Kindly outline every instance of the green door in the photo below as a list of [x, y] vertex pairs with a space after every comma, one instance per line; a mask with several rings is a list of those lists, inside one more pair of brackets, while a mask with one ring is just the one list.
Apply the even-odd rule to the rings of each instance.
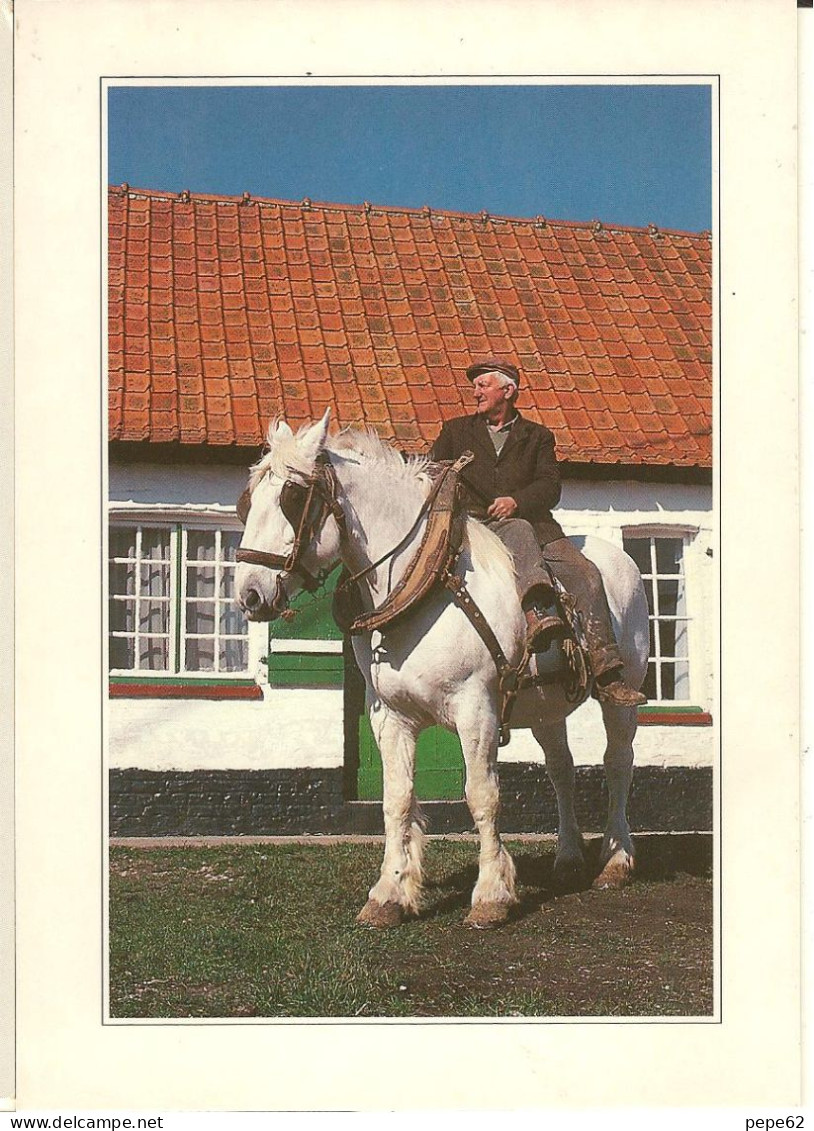
[[[419, 800], [461, 800], [464, 795], [464, 764], [460, 743], [457, 736], [440, 727], [431, 727], [419, 736], [416, 752], [415, 791]], [[383, 795], [383, 784], [381, 759], [367, 716], [359, 718], [359, 749], [358, 800], [380, 800]]]
[[[338, 568], [314, 594], [301, 593], [290, 602], [295, 617], [289, 620], [278, 619], [269, 625], [269, 653], [267, 657], [269, 684], [278, 687], [342, 687], [344, 696], [345, 740], [344, 792], [347, 799], [381, 800], [383, 791], [381, 758], [364, 708], [364, 682], [355, 663], [349, 637], [344, 637], [331, 615], [332, 597], [339, 573]], [[415, 785], [420, 800], [461, 800], [464, 788], [464, 765], [459, 739], [442, 728], [434, 727], [422, 733], [417, 745]], [[343, 640], [342, 654], [335, 652], [282, 652], [273, 650], [274, 640]]]

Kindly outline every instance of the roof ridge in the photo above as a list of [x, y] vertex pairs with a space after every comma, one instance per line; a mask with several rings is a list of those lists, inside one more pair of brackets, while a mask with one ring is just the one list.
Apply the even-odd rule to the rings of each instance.
[[534, 217], [516, 217], [486, 212], [468, 212], [436, 208], [426, 205], [420, 208], [375, 204], [368, 202], [359, 205], [336, 202], [316, 202], [307, 197], [300, 200], [264, 197], [245, 192], [240, 196], [201, 193], [184, 190], [177, 192], [132, 187], [126, 183], [108, 186], [109, 193], [136, 199], [156, 199], [185, 203], [197, 201], [212, 203], [236, 204], [294, 208], [299, 207], [305, 212], [324, 212], [419, 216], [459, 219], [543, 228], [549, 227], [600, 232], [628, 232], [654, 236], [661, 235], [710, 240], [712, 235], [708, 230], [694, 231], [659, 227], [654, 224], [640, 226], [606, 223], [597, 219], [586, 221], [559, 220], [538, 215]]

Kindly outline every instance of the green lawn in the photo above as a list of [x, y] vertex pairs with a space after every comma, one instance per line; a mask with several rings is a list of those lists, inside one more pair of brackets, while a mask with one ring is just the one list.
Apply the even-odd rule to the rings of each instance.
[[517, 918], [499, 932], [475, 932], [461, 926], [475, 878], [476, 844], [434, 840], [427, 847], [427, 907], [422, 917], [393, 930], [374, 932], [357, 927], [353, 920], [378, 872], [382, 847], [372, 844], [228, 846], [209, 848], [111, 848], [110, 919], [110, 1012], [112, 1017], [320, 1017], [704, 1015], [712, 1010], [712, 885], [707, 877], [682, 874], [635, 884], [620, 892], [584, 892], [553, 898], [550, 890], [551, 848], [539, 843], [510, 845], [518, 866], [521, 907]]

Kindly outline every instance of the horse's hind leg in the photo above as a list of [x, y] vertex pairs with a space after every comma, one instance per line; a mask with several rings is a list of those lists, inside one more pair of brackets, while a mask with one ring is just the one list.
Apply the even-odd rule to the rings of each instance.
[[415, 797], [413, 788], [416, 736], [414, 725], [392, 712], [379, 702], [370, 713], [371, 723], [383, 762], [385, 851], [379, 879], [370, 891], [367, 903], [357, 917], [357, 923], [372, 927], [386, 927], [398, 925], [407, 914], [418, 914], [420, 909], [422, 882], [423, 821]]
[[575, 769], [572, 755], [568, 743], [565, 719], [553, 724], [532, 723], [532, 734], [544, 750], [546, 771], [555, 789], [558, 809], [558, 836], [554, 867], [554, 881], [557, 889], [571, 891], [584, 886], [586, 869], [582, 834], [575, 814]]
[[483, 929], [495, 928], [506, 922], [513, 906], [518, 902], [515, 889], [515, 868], [513, 860], [503, 845], [498, 832], [499, 788], [497, 765], [497, 724], [495, 719], [476, 717], [466, 724], [459, 716], [458, 727], [466, 768], [466, 800], [479, 834], [479, 874], [472, 896], [472, 907], [465, 921], [465, 925]]
[[637, 710], [633, 708], [602, 704], [603, 719], [607, 735], [607, 744], [604, 759], [609, 798], [608, 815], [600, 858], [602, 870], [592, 886], [596, 888], [617, 888], [625, 885], [631, 879], [634, 866], [634, 848], [627, 819], [627, 802], [633, 774], [633, 741], [637, 727]]

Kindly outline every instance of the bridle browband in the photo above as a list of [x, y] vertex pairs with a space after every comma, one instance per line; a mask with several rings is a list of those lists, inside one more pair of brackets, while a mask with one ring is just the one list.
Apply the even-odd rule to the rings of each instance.
[[[294, 543], [287, 556], [249, 548], [237, 550], [235, 560], [289, 573], [296, 570], [302, 578], [303, 588], [310, 592], [318, 588], [323, 579], [310, 573], [302, 564], [300, 559], [311, 543], [329, 514], [333, 515], [342, 535], [346, 528], [345, 516], [337, 496], [337, 481], [334, 469], [326, 453], [322, 452], [317, 458], [313, 473], [302, 483], [289, 479], [284, 482], [280, 496], [280, 508], [295, 532]], [[239, 498], [236, 508], [239, 519], [245, 527], [251, 503], [251, 491], [248, 486]]]

